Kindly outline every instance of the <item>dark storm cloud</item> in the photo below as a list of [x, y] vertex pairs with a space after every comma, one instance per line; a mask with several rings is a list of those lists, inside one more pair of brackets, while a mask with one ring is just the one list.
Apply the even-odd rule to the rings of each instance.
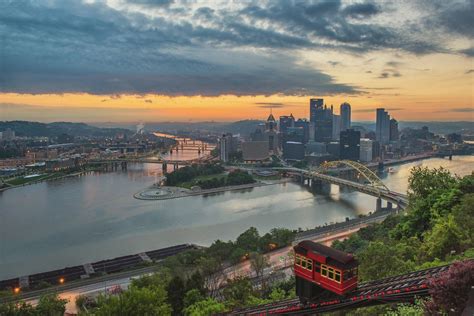
[[380, 8], [376, 5], [372, 3], [359, 3], [351, 5], [350, 5], [346, 7], [343, 11], [346, 15], [354, 18], [358, 18], [360, 19], [369, 17], [377, 14], [381, 12]]
[[465, 55], [469, 57], [474, 57], [474, 47], [470, 47], [472, 48], [465, 49], [458, 51], [460, 53]]
[[[340, 1], [321, 1], [316, 3], [281, 1], [272, 1], [268, 7], [250, 6], [242, 10], [241, 14], [250, 18], [254, 21], [264, 21], [274, 24], [288, 33], [314, 37], [337, 43], [337, 49], [344, 51], [365, 52], [378, 49], [395, 48], [418, 54], [441, 51], [441, 47], [437, 44], [414, 38], [410, 38], [405, 34], [399, 33], [396, 29], [368, 23], [353, 23], [348, 20], [346, 10], [356, 12], [369, 12], [370, 5], [361, 9], [356, 5], [344, 7]], [[373, 7], [373, 15], [381, 12]]]
[[[358, 93], [358, 87], [334, 82], [333, 78], [297, 59], [294, 49], [330, 52], [336, 51], [363, 54], [371, 51], [391, 49], [419, 54], [443, 51], [435, 41], [430, 41], [415, 29], [410, 31], [369, 22], [371, 18], [383, 13], [385, 9], [382, 3], [376, 5], [371, 2], [346, 5], [339, 1], [302, 2], [298, 1], [271, 1], [262, 6], [244, 2], [234, 8], [187, 7], [185, 2], [162, 0], [122, 0], [121, 3], [161, 12], [153, 17], [133, 10], [111, 8], [102, 1], [90, 4], [70, 0], [45, 2], [13, 1], [0, 3], [0, 24], [1, 52], [0, 91], [38, 93], [86, 92], [95, 94], [152, 93], [175, 95], [217, 95], [224, 94], [247, 95], [280, 93], [293, 95]], [[444, 22], [445, 29], [469, 35], [469, 29]], [[380, 78], [401, 76], [399, 71], [383, 70]], [[454, 6], [450, 12], [441, 12], [438, 18], [444, 21], [447, 15], [462, 14]], [[463, 17], [460, 21], [472, 24]], [[473, 53], [467, 50], [463, 54]]]

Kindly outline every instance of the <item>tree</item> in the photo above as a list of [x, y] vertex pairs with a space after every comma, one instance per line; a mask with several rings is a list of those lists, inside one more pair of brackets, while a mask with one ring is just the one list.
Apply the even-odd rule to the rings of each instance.
[[172, 310], [170, 305], [167, 302], [167, 295], [166, 291], [163, 287], [145, 288], [138, 288], [132, 285], [129, 290], [125, 291], [118, 295], [108, 296], [99, 296], [98, 301], [98, 307], [93, 312], [94, 316], [127, 315], [171, 315]]
[[456, 177], [452, 176], [450, 172], [442, 167], [438, 168], [430, 169], [427, 167], [423, 167], [421, 166], [412, 168], [411, 173], [408, 180], [409, 182], [409, 194], [410, 202], [415, 199], [423, 198], [427, 197], [434, 192], [439, 191], [443, 191], [447, 190], [453, 186], [456, 182]]
[[261, 278], [263, 275], [264, 269], [270, 266], [268, 259], [268, 257], [258, 253], [252, 253], [250, 256], [250, 264], [252, 269], [255, 273], [257, 278]]
[[207, 257], [203, 257], [199, 259], [198, 264], [199, 270], [202, 275], [204, 279], [204, 287], [208, 290], [211, 297], [213, 297], [216, 295], [220, 285], [224, 278], [223, 268], [222, 261], [218, 258]]
[[173, 315], [181, 315], [183, 307], [183, 301], [185, 294], [185, 286], [183, 280], [178, 276], [174, 276], [171, 280], [166, 288], [168, 295], [168, 302], [171, 306], [173, 310]]
[[227, 280], [227, 286], [223, 289], [223, 294], [229, 306], [233, 308], [240, 306], [245, 306], [252, 295], [253, 291], [251, 283], [249, 278], [241, 277], [237, 277], [231, 280]]
[[474, 247], [474, 220], [473, 222], [474, 214], [474, 192], [469, 194], [465, 194], [462, 198], [460, 204], [453, 209], [454, 220], [459, 229], [462, 233], [462, 246], [463, 250]]
[[38, 303], [36, 307], [36, 311], [37, 311], [39, 315], [52, 316], [63, 316], [66, 309], [66, 303], [69, 301], [65, 299], [61, 299], [56, 295], [45, 295], [40, 298]]
[[236, 245], [241, 248], [248, 251], [258, 251], [259, 239], [260, 237], [258, 231], [255, 227], [250, 227], [250, 228], [240, 235], [238, 237], [236, 241]]
[[204, 285], [204, 279], [200, 272], [196, 270], [186, 282], [186, 292], [187, 292], [191, 290], [198, 290], [203, 296], [206, 292]]
[[433, 229], [425, 233], [424, 244], [424, 250], [425, 248], [429, 259], [440, 258], [438, 259], [443, 259], [452, 251], [460, 253], [462, 241], [462, 232], [456, 224], [452, 215], [450, 214], [444, 219], [439, 219], [433, 228]]
[[430, 294], [432, 298], [432, 301], [426, 304], [426, 311], [431, 315], [436, 315], [442, 313], [449, 313], [455, 315], [461, 314], [466, 305], [471, 288], [474, 283], [474, 261], [470, 260], [468, 261], [456, 262], [451, 265], [449, 270], [436, 277], [429, 280]]
[[194, 316], [205, 316], [212, 315], [217, 313], [221, 313], [226, 311], [225, 305], [216, 301], [216, 300], [212, 298], [208, 298], [205, 300], [203, 300], [195, 303], [191, 305], [185, 309], [185, 315]]
[[411, 271], [413, 270], [414, 266], [413, 262], [405, 260], [400, 255], [401, 250], [393, 245], [388, 245], [380, 241], [371, 242], [366, 249], [361, 252], [359, 256], [359, 279], [365, 281], [374, 280]]
[[200, 301], [205, 300], [205, 296], [198, 290], [196, 289], [192, 289], [185, 294], [183, 301], [183, 305], [185, 309], [190, 306]]

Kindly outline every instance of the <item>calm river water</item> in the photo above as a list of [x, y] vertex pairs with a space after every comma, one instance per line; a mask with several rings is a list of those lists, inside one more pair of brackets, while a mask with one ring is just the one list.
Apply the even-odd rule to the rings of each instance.
[[[161, 174], [161, 165], [153, 164], [130, 164], [128, 170], [111, 173], [93, 173], [73, 178], [41, 183], [10, 190], [0, 193], [0, 279], [23, 275], [120, 256], [182, 243], [193, 243], [208, 245], [217, 239], [227, 240], [234, 239], [242, 232], [251, 226], [256, 226], [262, 234], [274, 227], [299, 228], [309, 228], [322, 224], [342, 220], [372, 211], [375, 207], [375, 198], [356, 192], [340, 193], [334, 186], [330, 196], [314, 195], [305, 188], [293, 183], [254, 188], [246, 191], [227, 192], [211, 196], [202, 196], [160, 201], [145, 201], [134, 199], [133, 194], [155, 182]], [[407, 190], [407, 178], [410, 168], [417, 165], [432, 167], [443, 166], [460, 175], [470, 174], [474, 169], [474, 156], [454, 157], [452, 161], [445, 159], [431, 159], [395, 166], [395, 172], [385, 176], [384, 181], [389, 188], [401, 192]]]

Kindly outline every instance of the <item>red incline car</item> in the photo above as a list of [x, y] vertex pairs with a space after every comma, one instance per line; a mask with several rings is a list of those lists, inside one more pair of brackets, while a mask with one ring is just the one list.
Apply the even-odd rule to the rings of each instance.
[[321, 244], [306, 240], [301, 242], [294, 246], [295, 256], [294, 270], [296, 281], [296, 293], [302, 303], [305, 303], [319, 297], [327, 290], [342, 296], [356, 288], [357, 288], [357, 269], [358, 263], [353, 255], [325, 246]]

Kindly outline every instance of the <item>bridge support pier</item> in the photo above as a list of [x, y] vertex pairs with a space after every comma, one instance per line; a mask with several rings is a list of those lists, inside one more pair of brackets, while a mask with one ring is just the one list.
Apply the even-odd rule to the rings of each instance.
[[377, 198], [376, 203], [376, 211], [380, 211], [382, 208], [382, 200], [379, 196], [379, 198]]
[[164, 162], [162, 164], [162, 170], [163, 174], [167, 174], [167, 164], [168, 163]]
[[178, 163], [174, 163], [176, 164], [173, 164], [173, 170], [175, 171], [179, 168]]

